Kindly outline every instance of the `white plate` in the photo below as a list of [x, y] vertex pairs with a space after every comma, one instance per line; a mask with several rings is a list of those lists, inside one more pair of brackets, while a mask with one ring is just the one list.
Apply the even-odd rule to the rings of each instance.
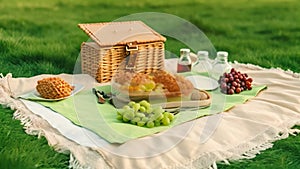
[[217, 81], [211, 78], [204, 76], [198, 75], [195, 75], [191, 76], [187, 76], [186, 79], [188, 79], [193, 84], [196, 89], [203, 90], [213, 90], [219, 87], [219, 85]]
[[84, 88], [84, 86], [80, 84], [72, 84], [73, 87], [74, 85], [74, 90], [72, 91], [70, 96], [65, 97], [56, 99], [50, 99], [42, 98], [39, 93], [35, 90], [20, 96], [22, 98], [31, 100], [42, 101], [57, 101], [65, 99], [69, 97], [73, 96], [79, 92]]

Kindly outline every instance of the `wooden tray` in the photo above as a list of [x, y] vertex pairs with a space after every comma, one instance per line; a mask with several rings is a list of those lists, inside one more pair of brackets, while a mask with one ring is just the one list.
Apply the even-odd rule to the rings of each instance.
[[[131, 101], [135, 101], [137, 102], [142, 100], [146, 100], [152, 102], [150, 103], [156, 105], [160, 105], [164, 108], [188, 107], [205, 107], [210, 106], [211, 102], [211, 95], [207, 92], [204, 90], [193, 89], [195, 90], [189, 95], [185, 96], [178, 96], [178, 93], [164, 93], [166, 94], [158, 93], [145, 93], [126, 93], [128, 94], [121, 93], [117, 95], [114, 96], [113, 100], [116, 104], [117, 101], [119, 104], [122, 103], [126, 104]], [[204, 95], [202, 98], [196, 100], [191, 98], [192, 93], [196, 93], [194, 92], [198, 92]], [[203, 97], [206, 96], [205, 100]]]

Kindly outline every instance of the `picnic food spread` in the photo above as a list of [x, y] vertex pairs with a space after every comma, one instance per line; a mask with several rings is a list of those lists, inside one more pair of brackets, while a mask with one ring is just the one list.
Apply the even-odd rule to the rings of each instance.
[[72, 91], [74, 90], [74, 86], [72, 86], [66, 82], [66, 81], [61, 78], [57, 77], [48, 77], [50, 78], [45, 78], [38, 81], [37, 83], [36, 89], [41, 96], [42, 97], [48, 99], [57, 99], [65, 97], [70, 96]]
[[[178, 125], [188, 121], [193, 120], [196, 118], [200, 118], [196, 121], [201, 120], [201, 118], [202, 117], [206, 115], [210, 115], [217, 112], [214, 112], [210, 113], [210, 108], [198, 110], [188, 111], [186, 111], [186, 109], [181, 110], [179, 114], [175, 116], [174, 120], [171, 122], [169, 126], [163, 126], [163, 124], [162, 123], [160, 127], [153, 127], [153, 128], [144, 127], [145, 125], [142, 127], [137, 126], [138, 123], [135, 125], [128, 123], [123, 123], [117, 120], [116, 121], [117, 113], [114, 111], [108, 111], [107, 108], [111, 108], [111, 110], [114, 110], [112, 105], [106, 104], [103, 105], [97, 104], [96, 107], [100, 109], [95, 111], [105, 114], [105, 113], [113, 120], [108, 120], [108, 121], [112, 127], [117, 126], [112, 130], [119, 129], [124, 129], [122, 130], [116, 130], [116, 132], [125, 133], [129, 133], [134, 130], [131, 129], [135, 129], [138, 131], [135, 133], [141, 133], [145, 135], [138, 135], [138, 134], [132, 137], [130, 134], [130, 137], [124, 134], [124, 137], [129, 137], [127, 140], [122, 138], [113, 140], [109, 136], [111, 135], [110, 131], [106, 134], [101, 132], [104, 130], [106, 130], [106, 128], [96, 128], [100, 130], [95, 131], [91, 130], [94, 132], [110, 143], [114, 144], [115, 143], [121, 143], [119, 144], [125, 143], [124, 145], [120, 145], [121, 148], [121, 146], [125, 146], [133, 142], [130, 142], [134, 141], [138, 140], [140, 142], [136, 142], [139, 143], [144, 141], [144, 139], [134, 139], [143, 137], [147, 135], [151, 135], [155, 132], [157, 133], [163, 131], [167, 129], [171, 131], [176, 131], [173, 133], [176, 133], [177, 129], [178, 129], [182, 128]], [[75, 105], [71, 104], [74, 100], [72, 99], [66, 99], [61, 101], [55, 102], [38, 102], [43, 105], [45, 106], [43, 107], [51, 107], [49, 108], [53, 110], [53, 112], [57, 112], [67, 118], [69, 117], [70, 111], [64, 111], [62, 110], [67, 110], [63, 106], [68, 104], [69, 103], [70, 107]], [[248, 90], [239, 94], [235, 94], [235, 96], [229, 95], [228, 96], [222, 93], [223, 96], [227, 98], [225, 103], [228, 103], [232, 97], [235, 101], [239, 101], [238, 105], [239, 104], [243, 103], [244, 101], [245, 100], [241, 101], [243, 97], [246, 97], [246, 99], [255, 97], [255, 92], [252, 91], [258, 91], [257, 89], [257, 85], [260, 79], [258, 77], [256, 81], [256, 79], [254, 75], [253, 79], [255, 79], [255, 83], [252, 90]], [[85, 100], [81, 98], [92, 98], [83, 103], [79, 105], [84, 107], [84, 108], [83, 112], [86, 112], [86, 107], [90, 107], [92, 109], [94, 108], [88, 104], [84, 104], [93, 102], [93, 104], [96, 100], [94, 95], [92, 95], [91, 91], [84, 91], [79, 93], [78, 94], [75, 98], [76, 99], [80, 101], [84, 101]], [[110, 86], [106, 85], [108, 86], [98, 87], [97, 85], [97, 89], [106, 93], [110, 93]], [[198, 138], [198, 131], [201, 131], [202, 127], [203, 126], [199, 126], [198, 128], [197, 126], [195, 134], [192, 134], [196, 137], [194, 138]], [[177, 117], [184, 117], [190, 115], [188, 114], [193, 114], [194, 117], [188, 118], [183, 119], [185, 120], [179, 121], [181, 120]], [[221, 94], [219, 91], [220, 88], [216, 89], [218, 90], [209, 91], [209, 93], [213, 92], [219, 94]], [[74, 119], [76, 120], [77, 118], [76, 113], [74, 113], [74, 118], [71, 117], [70, 120]], [[34, 80], [31, 80], [35, 82], [31, 84], [32, 88], [36, 82], [36, 77]], [[148, 138], [151, 142], [152, 138], [152, 136], [145, 138], [146, 141]], [[77, 79], [82, 79], [81, 84], [85, 84], [82, 77]], [[240, 114], [241, 113], [237, 111], [232, 113]], [[72, 123], [80, 126], [82, 125], [79, 124], [81, 123]], [[216, 102], [213, 102], [211, 107], [214, 108], [214, 103]], [[94, 116], [90, 116], [89, 119], [93, 119]], [[232, 104], [232, 102], [229, 103], [232, 105], [236, 105], [237, 103]], [[163, 132], [162, 135], [158, 135], [163, 137], [160, 138], [164, 138]], [[189, 137], [188, 139], [184, 139], [184, 141], [189, 141]], [[81, 113], [86, 115], [90, 114], [88, 113]], [[152, 132], [147, 132], [147, 133], [143, 131], [154, 131]], [[90, 126], [82, 126], [83, 128], [88, 127]], [[97, 119], [93, 121], [93, 125], [94, 123]], [[149, 126], [151, 127], [151, 123], [149, 123]], [[245, 69], [241, 69], [243, 73], [243, 71]], [[252, 71], [251, 74], [255, 74]], [[263, 77], [265, 76], [261, 75], [259, 76]], [[213, 93], [212, 96], [216, 96]], [[199, 114], [201, 115], [199, 116], [195, 116]], [[82, 137], [86, 137], [84, 134]], [[126, 141], [130, 140], [132, 141], [128, 142]], [[186, 151], [189, 151], [188, 147]], [[252, 94], [250, 98], [250, 93]], [[162, 139], [164, 140], [162, 141], [166, 140], [168, 139]], [[217, 111], [220, 112], [223, 110], [219, 110], [221, 111]], [[193, 140], [190, 142], [193, 143]], [[156, 135], [153, 136], [154, 137], [156, 137]], [[189, 75], [190, 73], [186, 74]], [[251, 116], [251, 117], [256, 118], [252, 116]], [[101, 121], [97, 121], [100, 122], [101, 124]], [[249, 116], [246, 117], [250, 117], [250, 115]], [[68, 78], [63, 78], [66, 79]], [[241, 97], [238, 96], [243, 96]], [[239, 99], [236, 98], [241, 98]], [[138, 103], [140, 102], [135, 102]], [[72, 109], [67, 109], [70, 110]], [[172, 138], [174, 137], [169, 137]], [[92, 142], [94, 141], [93, 139]], [[207, 150], [202, 150], [205, 151]], [[171, 154], [172, 156], [172, 151]]]

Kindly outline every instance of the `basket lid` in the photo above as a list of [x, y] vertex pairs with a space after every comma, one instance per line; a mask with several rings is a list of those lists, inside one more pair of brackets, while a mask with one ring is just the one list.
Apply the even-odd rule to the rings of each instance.
[[142, 22], [140, 21], [126, 21], [124, 22], [112, 22], [96, 23], [82, 24], [78, 24], [79, 27], [87, 34], [97, 43], [101, 46], [125, 45], [131, 42], [144, 43], [160, 41], [164, 41], [167, 39], [165, 38]]

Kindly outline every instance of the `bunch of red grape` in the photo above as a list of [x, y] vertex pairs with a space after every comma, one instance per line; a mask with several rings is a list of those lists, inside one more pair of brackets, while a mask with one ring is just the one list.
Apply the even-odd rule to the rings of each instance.
[[224, 73], [222, 77], [221, 75], [218, 81], [220, 85], [221, 91], [223, 93], [231, 95], [235, 93], [237, 93], [237, 94], [245, 90], [252, 90], [252, 81], [254, 80], [245, 73], [242, 73], [238, 71], [236, 71], [233, 67], [229, 73]]

